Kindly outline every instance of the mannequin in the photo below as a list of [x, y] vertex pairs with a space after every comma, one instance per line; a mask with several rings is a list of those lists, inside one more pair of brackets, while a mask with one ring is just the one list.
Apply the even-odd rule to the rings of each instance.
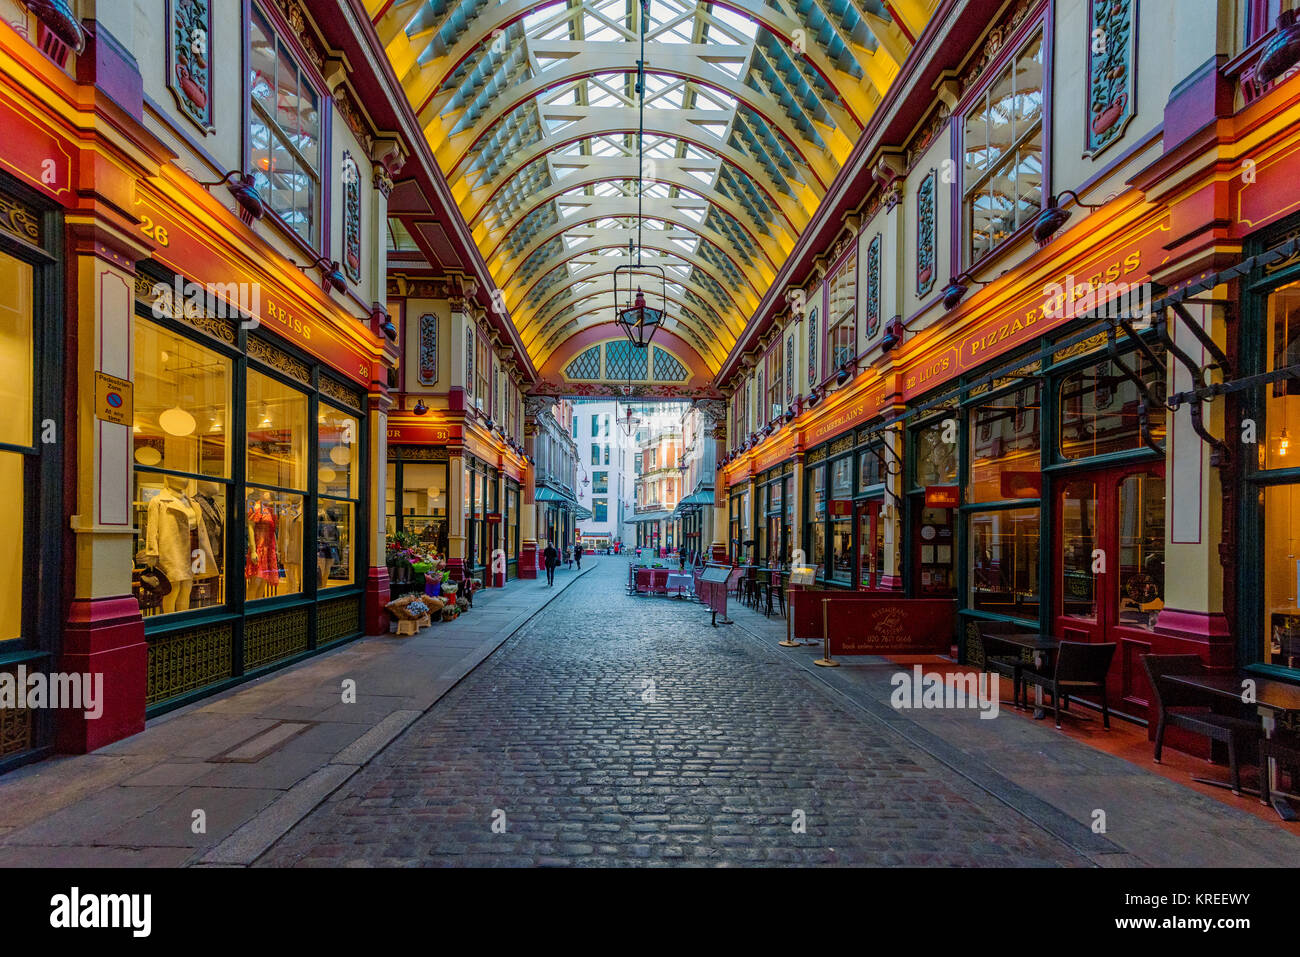
[[164, 477], [164, 488], [148, 503], [146, 541], [142, 558], [159, 566], [172, 583], [172, 591], [162, 598], [162, 613], [188, 610], [194, 579], [208, 578], [220, 572], [211, 547], [209, 536], [198, 505], [187, 494], [188, 479], [179, 476], [169, 475]]
[[271, 492], [265, 491], [258, 497], [251, 498], [247, 510], [247, 554], [245, 572], [248, 598], [252, 599], [272, 594], [278, 589], [280, 556], [277, 541], [278, 518], [271, 502]]
[[340, 559], [338, 520], [339, 516], [338, 509], [332, 507], [318, 513], [318, 585], [324, 586], [332, 566]]
[[280, 549], [286, 573], [288, 593], [296, 593], [302, 590], [302, 541], [303, 513], [300, 505], [286, 506], [281, 520], [282, 532], [280, 539]]

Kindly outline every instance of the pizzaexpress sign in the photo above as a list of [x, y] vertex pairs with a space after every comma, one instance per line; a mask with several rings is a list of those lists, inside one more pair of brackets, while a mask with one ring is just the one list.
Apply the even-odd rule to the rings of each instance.
[[937, 385], [1015, 348], [1074, 318], [1101, 311], [1132, 300], [1135, 290], [1142, 301], [1150, 303], [1144, 286], [1153, 269], [1168, 258], [1164, 246], [1168, 225], [1162, 220], [1148, 226], [1143, 236], [1114, 252], [1100, 255], [1076, 270], [1062, 271], [1054, 280], [1017, 298], [1019, 303], [966, 330], [936, 348], [926, 349], [903, 375], [903, 396], [909, 400]]

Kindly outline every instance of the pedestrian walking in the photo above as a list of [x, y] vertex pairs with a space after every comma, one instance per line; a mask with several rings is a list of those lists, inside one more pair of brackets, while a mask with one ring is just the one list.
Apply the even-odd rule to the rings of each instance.
[[566, 569], [572, 568], [572, 552], [569, 546], [565, 545], [561, 545], [562, 558], [565, 564]]
[[580, 543], [574, 545], [573, 554], [579, 571], [581, 567], [581, 559], [583, 552], [583, 548]]
[[559, 562], [559, 554], [552, 544], [548, 541], [547, 546], [543, 553], [544, 562], [546, 570], [547, 580], [548, 586], [553, 586], [555, 570]]

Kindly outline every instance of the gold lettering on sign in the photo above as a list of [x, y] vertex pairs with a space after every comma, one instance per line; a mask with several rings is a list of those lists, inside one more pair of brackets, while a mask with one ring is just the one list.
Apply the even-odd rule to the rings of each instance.
[[268, 317], [304, 340], [311, 340], [311, 327], [309, 323], [301, 320], [284, 308], [273, 301], [268, 301], [267, 310]]

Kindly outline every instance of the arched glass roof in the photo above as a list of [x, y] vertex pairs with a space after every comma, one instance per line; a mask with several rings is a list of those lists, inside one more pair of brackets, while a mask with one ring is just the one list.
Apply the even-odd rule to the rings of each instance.
[[[715, 374], [900, 69], [938, 0], [650, 0], [647, 7], [643, 261], [663, 266], [669, 279], [667, 328], [688, 342], [708, 365], [698, 373]], [[613, 319], [613, 276], [637, 230], [638, 100], [635, 90], [642, 10], [641, 0], [364, 0], [371, 18], [536, 367], [576, 333]]]

